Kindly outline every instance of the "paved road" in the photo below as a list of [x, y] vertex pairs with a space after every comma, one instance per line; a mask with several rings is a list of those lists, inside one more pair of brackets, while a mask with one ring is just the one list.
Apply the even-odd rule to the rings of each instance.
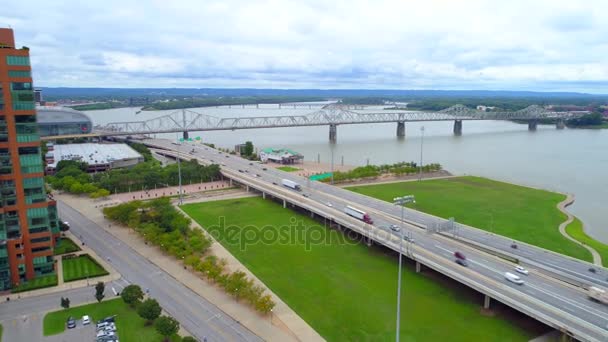
[[184, 328], [201, 341], [206, 337], [208, 341], [262, 341], [259, 337], [255, 335], [215, 306], [180, 283], [175, 279], [89, 219], [59, 200], [58, 207], [61, 218], [70, 222], [72, 232], [81, 236], [98, 255], [109, 260], [113, 267], [120, 273], [126, 282], [137, 284], [150, 290], [150, 296], [158, 300], [163, 309], [178, 320]]
[[[513, 272], [514, 265], [475, 249], [466, 247], [457, 241], [435, 234], [429, 234], [420, 228], [405, 224], [404, 229], [405, 235], [410, 235], [416, 240], [414, 244], [405, 243], [404, 247], [423, 257], [434, 259], [449, 270], [457, 272], [458, 280], [470, 284], [480, 284], [497, 292], [508, 296], [509, 305], [516, 306], [525, 304], [537, 311], [537, 318], [561, 327], [567, 327], [586, 335], [590, 340], [605, 341], [608, 334], [608, 306], [590, 301], [583, 290], [569, 286], [532, 269], [529, 276], [522, 276], [526, 283], [522, 286], [505, 281], [504, 274], [507, 270]], [[322, 183], [312, 182], [299, 176], [271, 168], [264, 170], [264, 165], [253, 163], [238, 157], [230, 156], [199, 144], [188, 144], [187, 148], [183, 146], [179, 148], [204, 162], [221, 164], [224, 170], [251, 184], [256, 188], [280, 192], [293, 203], [305, 203], [314, 206], [320, 211], [330, 212], [334, 215], [341, 215], [346, 205], [352, 205], [369, 212], [374, 220], [374, 227], [392, 234], [398, 234], [389, 229], [390, 224], [399, 224], [400, 208], [390, 204]], [[454, 251], [463, 251], [469, 259], [469, 267], [465, 269], [455, 264], [453, 255]], [[288, 179], [298, 182], [302, 187], [302, 192], [291, 191], [281, 185], [281, 179]], [[154, 145], [176, 150], [176, 146], [165, 140], [154, 140]], [[544, 262], [540, 266], [547, 267], [553, 263]], [[523, 253], [529, 252], [527, 248], [521, 248]], [[391, 247], [391, 243], [384, 244]]]

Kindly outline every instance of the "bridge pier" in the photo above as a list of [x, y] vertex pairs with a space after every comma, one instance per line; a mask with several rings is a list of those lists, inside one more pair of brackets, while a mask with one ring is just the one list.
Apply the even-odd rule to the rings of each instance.
[[266, 199], [266, 193], [264, 192], [262, 192], [262, 195], [263, 199]]
[[233, 185], [233, 181], [230, 177], [229, 182], [229, 186], [232, 187]]
[[564, 129], [565, 127], [565, 121], [562, 119], [558, 119], [556, 122], [556, 129]]
[[486, 310], [490, 308], [490, 303], [491, 297], [487, 295], [484, 295], [484, 303], [483, 308], [486, 309]]
[[287, 203], [286, 200], [283, 200], [283, 208], [286, 208], [287, 207]]
[[535, 120], [530, 120], [528, 123], [528, 130], [531, 131], [536, 131], [537, 129], [537, 121]]
[[460, 136], [461, 134], [462, 136], [462, 120], [455, 120], [454, 122], [453, 131], [454, 135]]
[[189, 135], [188, 131], [184, 131], [183, 134], [183, 139], [185, 140], [189, 139]]
[[405, 137], [405, 122], [401, 121], [397, 122], [397, 129], [396, 133], [397, 137]]
[[330, 124], [329, 129], [329, 141], [332, 143], [336, 143], [337, 141], [337, 125], [333, 124]]
[[416, 269], [416, 273], [420, 273], [421, 272], [421, 268], [422, 264], [418, 261], [416, 261], [416, 266], [414, 267], [416, 267], [415, 271]]
[[246, 192], [249, 192], [250, 190], [249, 185], [246, 185]]

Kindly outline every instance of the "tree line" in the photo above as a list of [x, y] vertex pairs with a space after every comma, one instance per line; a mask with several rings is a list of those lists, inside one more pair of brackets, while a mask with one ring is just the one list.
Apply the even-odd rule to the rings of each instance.
[[[417, 163], [413, 162], [399, 162], [401, 163], [376, 165], [370, 165], [359, 167], [349, 171], [338, 171], [334, 172], [333, 178], [335, 182], [345, 181], [349, 180], [365, 178], [374, 178], [384, 174], [404, 175], [417, 174], [420, 170]], [[429, 172], [440, 171], [443, 167], [437, 163], [430, 163], [432, 164], [422, 165], [422, 172]], [[321, 181], [327, 182], [331, 179], [327, 178]]]
[[184, 262], [184, 267], [190, 267], [202, 277], [217, 284], [237, 300], [243, 299], [256, 310], [265, 314], [269, 313], [275, 305], [270, 295], [264, 293], [264, 289], [256, 284], [241, 271], [231, 272], [226, 268], [226, 261], [215, 256], [206, 254], [212, 242], [205, 236], [201, 230], [190, 228], [191, 220], [173, 207], [168, 198], [159, 198], [149, 201], [134, 201], [116, 206], [104, 208], [104, 214], [109, 219], [132, 228], [143, 236], [145, 240], [157, 246], [167, 253]]

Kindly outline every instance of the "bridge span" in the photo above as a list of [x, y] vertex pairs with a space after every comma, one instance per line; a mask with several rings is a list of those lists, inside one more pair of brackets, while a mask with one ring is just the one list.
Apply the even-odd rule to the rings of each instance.
[[[323, 183], [317, 182], [224, 153], [198, 143], [185, 143], [177, 146], [169, 140], [149, 139], [141, 142], [151, 147], [165, 150], [166, 155], [188, 159], [195, 158], [205, 164], [220, 164], [222, 175], [232, 182], [241, 184], [249, 191], [257, 191], [265, 198], [273, 198], [281, 202], [284, 207], [298, 207], [306, 210], [313, 217], [319, 217], [326, 220], [334, 227], [342, 227], [357, 233], [368, 243], [376, 243], [396, 251], [402, 248], [406, 256], [416, 261], [416, 268], [418, 272], [423, 267], [428, 267], [470, 287], [483, 294], [483, 305], [487, 308], [493, 298], [570, 336], [582, 341], [605, 341], [608, 334], [608, 306], [591, 301], [584, 288], [591, 285], [608, 286], [608, 270], [588, 263], [450, 221], [408, 209], [406, 210], [405, 225], [400, 222], [400, 207]], [[512, 272], [516, 264], [525, 265], [531, 274], [521, 277], [526, 281], [522, 286], [505, 281], [504, 272]], [[346, 215], [343, 210], [348, 204], [369, 213], [375, 223], [368, 224]], [[469, 267], [463, 267], [454, 262], [453, 254], [456, 250], [464, 253], [469, 261]], [[302, 185], [301, 193], [281, 186], [281, 179], [289, 179]], [[403, 233], [415, 239], [414, 243], [402, 239], [400, 235], [388, 228], [392, 224], [401, 225]], [[596, 272], [587, 271], [593, 266]], [[516, 243], [519, 248], [510, 247]]]
[[357, 124], [388, 123], [397, 123], [396, 135], [403, 138], [406, 134], [405, 123], [419, 121], [454, 121], [454, 134], [458, 135], [462, 134], [464, 120], [516, 120], [528, 122], [528, 130], [535, 130], [539, 121], [545, 119], [555, 119], [557, 129], [565, 128], [565, 119], [582, 114], [567, 112], [550, 112], [539, 106], [534, 105], [518, 111], [506, 112], [488, 112], [475, 110], [461, 105], [456, 105], [437, 112], [413, 111], [399, 111], [387, 110], [379, 112], [356, 112], [349, 107], [337, 104], [331, 104], [325, 106], [321, 109], [305, 115], [277, 115], [246, 117], [219, 117], [196, 112], [188, 109], [177, 110], [173, 112], [159, 117], [146, 120], [123, 122], [112, 122], [105, 125], [94, 127], [93, 133], [102, 136], [131, 135], [147, 135], [157, 133], [171, 133], [182, 132], [186, 139], [189, 132], [267, 128], [314, 126], [329, 126], [329, 139], [332, 143], [337, 141], [337, 129], [338, 125]]

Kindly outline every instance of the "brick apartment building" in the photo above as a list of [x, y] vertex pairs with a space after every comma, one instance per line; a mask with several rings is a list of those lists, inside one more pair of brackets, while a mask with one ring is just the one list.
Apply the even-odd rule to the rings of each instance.
[[15, 45], [13, 30], [0, 28], [0, 291], [16, 286], [34, 278], [55, 272], [53, 249], [60, 234], [57, 215], [56, 202], [48, 199], [45, 191], [39, 134], [36, 119], [34, 91], [29, 56], [29, 49], [25, 47], [17, 49]]

